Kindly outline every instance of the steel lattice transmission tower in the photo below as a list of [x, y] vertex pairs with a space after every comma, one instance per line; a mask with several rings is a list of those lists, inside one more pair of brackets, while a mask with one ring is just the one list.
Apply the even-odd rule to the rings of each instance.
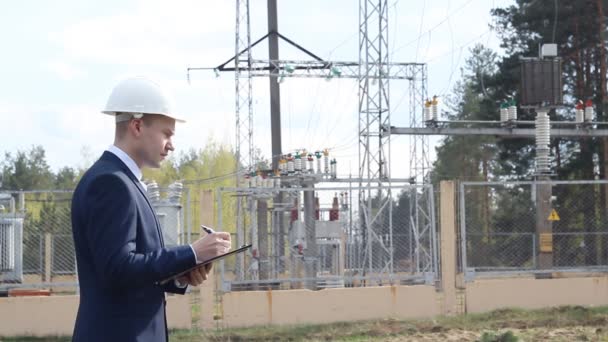
[[[363, 238], [366, 243], [363, 251], [365, 263], [362, 273], [376, 273], [393, 272], [393, 239], [391, 177], [390, 159], [391, 151], [390, 89], [389, 82], [394, 71], [389, 60], [388, 31], [388, 0], [360, 0], [359, 5], [359, 164], [359, 178], [368, 180], [359, 184], [363, 187], [360, 193], [360, 218]], [[424, 99], [426, 95], [426, 65], [421, 63], [411, 63], [406, 68], [406, 78], [409, 82], [410, 117], [412, 128], [422, 124], [422, 111]], [[429, 168], [428, 155], [428, 137], [413, 137], [410, 146], [410, 175], [413, 183], [424, 183], [423, 175]], [[410, 212], [410, 236], [419, 241], [424, 236], [430, 234], [430, 221], [419, 217], [430, 217], [427, 207], [418, 203], [418, 194], [414, 192], [414, 200]], [[421, 259], [417, 248], [416, 259], [420, 264], [431, 265]]]
[[[366, 242], [363, 253], [365, 262], [364, 273], [382, 272], [392, 272], [393, 265], [392, 216], [392, 198], [390, 185], [390, 122], [389, 79], [385, 76], [389, 74], [388, 65], [388, 0], [360, 0], [359, 5], [359, 157], [359, 179], [367, 179], [366, 183], [360, 182], [361, 188], [359, 199], [361, 227], [363, 228], [363, 238]], [[383, 128], [388, 128], [389, 134], [385, 134]], [[377, 190], [371, 189], [377, 185]], [[389, 236], [388, 242], [384, 237]]]
[[[234, 61], [235, 89], [235, 113], [236, 125], [235, 129], [236, 137], [236, 185], [238, 186], [242, 173], [238, 172], [243, 168], [250, 168], [254, 167], [253, 158], [253, 120], [251, 64], [252, 58], [250, 46], [251, 46], [250, 23], [249, 0], [236, 0], [235, 56]], [[244, 234], [245, 198], [241, 197], [237, 197], [237, 211], [236, 215], [237, 219], [237, 245], [240, 246], [244, 244]], [[237, 275], [240, 279], [244, 279], [244, 259], [242, 253], [237, 256]]]

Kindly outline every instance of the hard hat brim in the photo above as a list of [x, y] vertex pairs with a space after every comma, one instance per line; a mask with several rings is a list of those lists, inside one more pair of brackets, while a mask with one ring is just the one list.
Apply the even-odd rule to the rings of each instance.
[[[172, 115], [168, 115], [164, 113], [141, 113], [142, 114], [146, 115], [146, 114], [150, 115], [152, 114], [165, 116], [175, 120], [175, 121], [180, 123], [184, 123], [187, 121], [183, 119]], [[141, 112], [135, 112], [119, 111], [121, 112], [105, 110], [100, 112], [109, 115], [114, 116], [116, 117], [118, 113], [139, 113]]]

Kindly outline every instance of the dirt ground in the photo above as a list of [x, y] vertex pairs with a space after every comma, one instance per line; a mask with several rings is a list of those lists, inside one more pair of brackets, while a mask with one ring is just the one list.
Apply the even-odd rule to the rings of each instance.
[[[414, 342], [445, 341], [482, 341], [511, 342], [503, 336], [509, 331], [518, 339], [513, 341], [562, 341], [566, 342], [575, 341], [608, 341], [608, 335], [605, 327], [573, 326], [575, 327], [557, 328], [546, 328], [510, 329], [502, 329], [495, 331], [487, 331], [483, 332], [454, 329], [448, 331], [442, 332], [415, 333], [411, 335], [394, 337], [378, 340], [391, 341], [410, 341]], [[485, 332], [487, 336], [485, 340], [482, 337]]]

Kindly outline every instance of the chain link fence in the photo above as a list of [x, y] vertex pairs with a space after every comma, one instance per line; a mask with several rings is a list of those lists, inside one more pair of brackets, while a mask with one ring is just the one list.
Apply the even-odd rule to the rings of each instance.
[[534, 272], [567, 271], [590, 272], [600, 270], [608, 271], [608, 215], [608, 183], [604, 181], [540, 181], [532, 182], [487, 183], [481, 182], [463, 182], [460, 186], [461, 267], [469, 279], [476, 275], [519, 272], [527, 273]]
[[227, 225], [236, 227], [233, 245], [253, 244], [251, 250], [225, 260], [221, 265], [222, 291], [233, 291], [267, 289], [278, 289], [344, 287], [390, 284], [433, 283], [437, 277], [438, 263], [433, 190], [431, 186], [392, 186], [390, 190], [374, 188], [370, 199], [368, 188], [349, 187], [287, 188], [277, 188], [269, 187], [220, 189], [215, 197], [219, 199], [218, 218], [218, 228], [226, 231], [224, 210], [238, 213], [240, 204], [242, 215], [228, 217]]
[[72, 193], [68, 191], [23, 191], [23, 192], [0, 193], [0, 258], [0, 262], [3, 266], [0, 276], [0, 287], [40, 287], [44, 284], [59, 283], [63, 286], [76, 286], [76, 266], [71, 227], [70, 209]]
[[[0, 290], [15, 287], [73, 288], [77, 287], [77, 273], [75, 251], [71, 223], [71, 191], [25, 191], [0, 193]], [[188, 226], [189, 212], [198, 208], [189, 202], [188, 189], [184, 190], [183, 187], [161, 188], [152, 188], [150, 199], [162, 227], [165, 242], [167, 246], [190, 243], [191, 226]]]

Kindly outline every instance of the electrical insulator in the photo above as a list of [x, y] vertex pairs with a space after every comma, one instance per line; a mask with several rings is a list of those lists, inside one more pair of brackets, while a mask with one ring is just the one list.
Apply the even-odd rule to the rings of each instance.
[[583, 123], [585, 119], [584, 116], [584, 108], [585, 110], [584, 103], [580, 100], [579, 100], [576, 105], [575, 110], [575, 122], [578, 123]]
[[424, 120], [426, 121], [430, 121], [432, 120], [431, 109], [431, 102], [428, 98], [425, 102], [424, 107]]
[[291, 175], [293, 174], [295, 170], [294, 159], [292, 155], [290, 154], [288, 154], [287, 159], [287, 172], [290, 176]]
[[286, 175], [287, 173], [287, 159], [285, 159], [285, 156], [281, 156], [281, 159], [279, 159], [279, 173], [282, 175]]
[[331, 177], [335, 179], [337, 176], [337, 163], [336, 159], [332, 159], [330, 163], [331, 165]]
[[308, 173], [314, 173], [314, 159], [312, 154], [310, 152], [307, 157], [308, 163]]
[[329, 217], [330, 221], [335, 221], [339, 220], [339, 207], [337, 195], [336, 193], [333, 198], [332, 204], [332, 208], [330, 210], [330, 215], [329, 213], [330, 219]]
[[155, 202], [160, 200], [160, 193], [158, 184], [154, 181], [152, 181], [147, 184], [147, 189], [148, 197], [151, 202]]
[[508, 103], [505, 102], [500, 105], [500, 121], [503, 122], [507, 122], [509, 118], [508, 113]]
[[591, 122], [593, 119], [593, 104], [591, 100], [587, 100], [585, 104], [584, 115], [584, 120], [587, 122]]
[[302, 162], [301, 155], [297, 152], [296, 151], [295, 158], [295, 170], [296, 174], [297, 174], [301, 173], [302, 169]]
[[536, 136], [536, 169], [538, 173], [548, 173], [550, 170], [550, 159], [549, 155], [550, 151], [549, 147], [550, 141], [550, 120], [548, 115], [546, 111], [538, 111], [535, 124]]
[[510, 101], [508, 109], [508, 117], [509, 121], [516, 121], [517, 119], [517, 108], [516, 104], [514, 100]]
[[280, 174], [277, 172], [275, 172], [274, 179], [274, 187], [276, 188], [280, 188], [281, 186], [281, 181]]
[[437, 121], [438, 121], [439, 116], [438, 111], [438, 98], [435, 94], [433, 97], [431, 109], [432, 115], [432, 120]]
[[317, 157], [317, 174], [321, 174], [322, 173], [321, 162], [322, 155], [320, 151], [316, 151], [315, 154], [316, 159]]
[[329, 153], [328, 149], [326, 149], [323, 151], [324, 159], [324, 174], [329, 174], [330, 170], [329, 169]]

